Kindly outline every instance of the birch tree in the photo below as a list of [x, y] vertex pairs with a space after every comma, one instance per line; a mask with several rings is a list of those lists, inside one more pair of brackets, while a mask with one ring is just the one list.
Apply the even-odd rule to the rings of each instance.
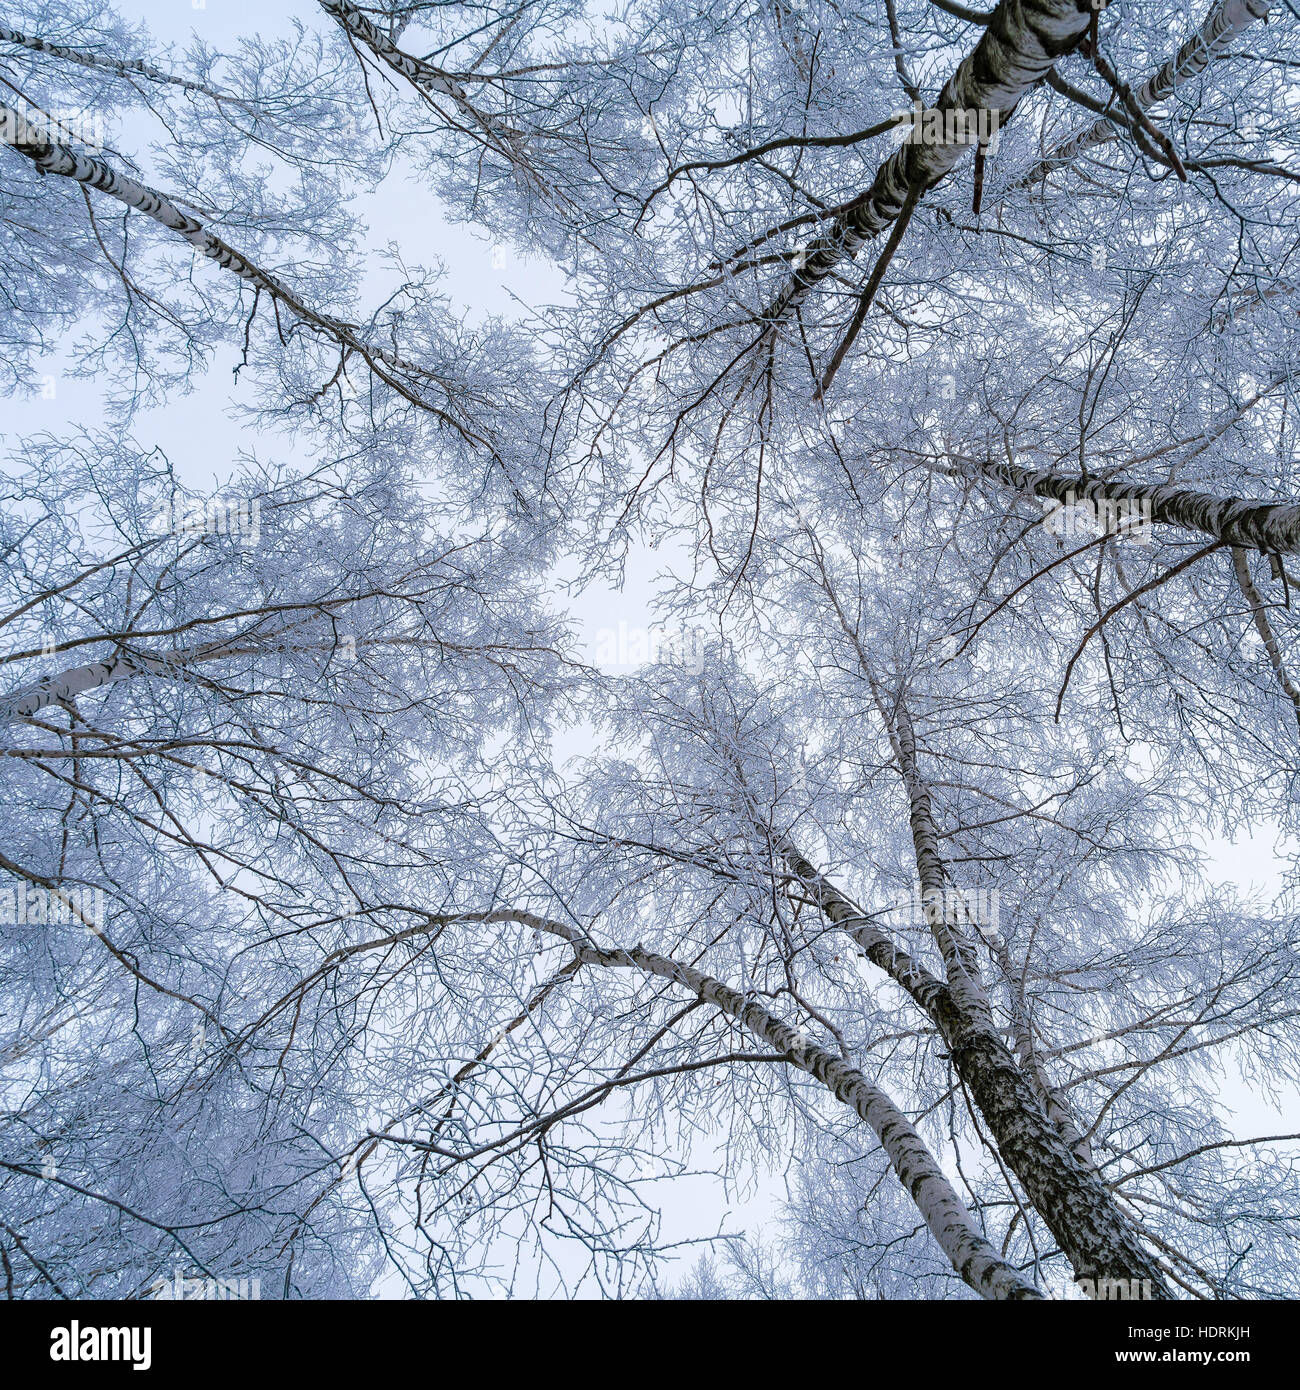
[[[1258, 0], [1092, 7], [1074, 0], [632, 3], [612, 19], [569, 0], [492, 5], [321, 2], [238, 42], [159, 43], [141, 11], [22, 0], [0, 13], [0, 208], [6, 389], [33, 396], [53, 354], [96, 389], [102, 415], [9, 435], [0, 529], [4, 1125], [0, 1149], [0, 1268], [9, 1298], [152, 1297], [176, 1279], [257, 1280], [264, 1297], [608, 1296], [1066, 1299], [1125, 1289], [1155, 1300], [1292, 1297], [1300, 1223], [1293, 1083], [1300, 1057], [1294, 846], [1300, 751], [1295, 263], [1300, 162], [1292, 9]], [[401, 180], [550, 278], [507, 318], [485, 314], [461, 269], [382, 223]], [[671, 635], [639, 669], [610, 672], [580, 639], [579, 606], [623, 591]], [[718, 1194], [783, 1182], [785, 1200], [765, 1231], [710, 1218], [682, 1239], [673, 1197], [704, 1172]], [[153, 436], [192, 391], [233, 407], [218, 477]], [[1278, 892], [1226, 875], [1205, 841], [1253, 836], [1278, 842]], [[1244, 1097], [1283, 1116], [1261, 1129], [1233, 1115]]]

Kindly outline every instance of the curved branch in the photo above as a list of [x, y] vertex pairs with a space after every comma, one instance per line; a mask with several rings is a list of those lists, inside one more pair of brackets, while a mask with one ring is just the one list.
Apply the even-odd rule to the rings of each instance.
[[569, 941], [581, 963], [613, 968], [634, 968], [681, 985], [733, 1018], [817, 1080], [861, 1117], [878, 1137], [898, 1177], [945, 1254], [964, 1281], [984, 1298], [1008, 1300], [1042, 1299], [1042, 1294], [1001, 1258], [978, 1229], [916, 1129], [895, 1103], [863, 1074], [776, 1017], [758, 1003], [692, 967], [637, 946], [630, 949], [598, 948], [583, 931], [524, 911], [506, 910], [492, 912], [459, 914], [446, 920], [517, 923]]

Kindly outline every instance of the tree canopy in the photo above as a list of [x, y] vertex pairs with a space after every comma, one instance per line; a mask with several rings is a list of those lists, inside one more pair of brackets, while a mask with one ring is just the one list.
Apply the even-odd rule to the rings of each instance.
[[[1300, 1066], [1300, 821], [1300, 298], [1300, 17], [1291, 3], [1047, 0], [632, 0], [612, 13], [571, 0], [298, 2], [225, 30], [196, 8], [189, 41], [154, 36], [147, 8], [89, 0], [7, 0], [0, 15], [0, 335], [9, 396], [0, 520], [4, 807], [0, 849], [0, 1280], [10, 1298], [139, 1297], [173, 1277], [259, 1280], [263, 1298], [547, 1295], [1042, 1299], [1135, 1280], [1150, 1299], [1296, 1297], [1300, 1203], [1294, 1079]], [[669, 1208], [698, 1173], [729, 1191], [784, 1184], [774, 1229], [745, 1232], [704, 1211], [683, 1242]], [[532, 288], [501, 310], [404, 199], [518, 259]], [[1235, 843], [1275, 845], [1273, 881], [1257, 886]], [[220, 400], [222, 437], [184, 425], [196, 401]], [[614, 658], [584, 641], [583, 612], [604, 613]], [[93, 391], [93, 411], [64, 407], [65, 383]]]

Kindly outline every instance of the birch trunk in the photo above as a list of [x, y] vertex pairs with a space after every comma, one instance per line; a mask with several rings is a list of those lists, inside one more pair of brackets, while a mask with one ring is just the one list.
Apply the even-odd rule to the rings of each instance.
[[[1134, 94], [1137, 106], [1144, 112], [1172, 96], [1179, 87], [1201, 75], [1212, 61], [1222, 56], [1239, 34], [1256, 22], [1267, 19], [1272, 0], [1217, 0], [1195, 34], [1182, 45], [1175, 56], [1150, 75]], [[1026, 174], [1007, 187], [1004, 193], [1031, 185], [1097, 147], [1117, 139], [1121, 131], [1110, 119], [1099, 120], [1056, 147]]]
[[[278, 652], [333, 652], [342, 649], [338, 640], [308, 641], [284, 641], [285, 633], [270, 633], [260, 642], [220, 640], [186, 648], [179, 648], [157, 655], [145, 653], [118, 653], [106, 660], [78, 665], [19, 690], [0, 703], [0, 711], [11, 716], [29, 717], [48, 707], [65, 704], [78, 696], [124, 680], [142, 676], [187, 680], [190, 668], [201, 663]], [[357, 649], [370, 646], [435, 646], [444, 651], [455, 645], [412, 634], [399, 635], [354, 639]]]
[[1053, 1084], [1035, 1050], [1031, 1026], [1022, 991], [1016, 981], [1016, 970], [1005, 942], [1000, 941], [993, 949], [1004, 975], [1009, 993], [1015, 1042], [1015, 1054], [1023, 1070], [1035, 1080], [1049, 1117], [1056, 1126], [1077, 1158], [1086, 1166], [1095, 1170], [1096, 1164], [1089, 1140], [1080, 1130], [1064, 1094]]
[[1132, 502], [1148, 508], [1151, 521], [1197, 531], [1228, 544], [1269, 553], [1300, 553], [1300, 505], [1215, 495], [1171, 485], [1128, 484], [1022, 467], [1007, 463], [962, 458], [957, 467], [938, 466], [938, 470], [956, 478], [975, 473], [1024, 492], [1064, 503], [1091, 501]]
[[952, 990], [895, 949], [884, 934], [864, 921], [861, 911], [834, 888], [791, 844], [783, 848], [792, 871], [810, 889], [828, 920], [845, 930], [872, 960], [903, 985], [934, 1022], [949, 1049], [954, 1066], [993, 1135], [999, 1153], [1066, 1254], [1078, 1279], [1132, 1279], [1149, 1282], [1151, 1298], [1173, 1298], [1160, 1266], [1149, 1253], [1092, 1164], [1076, 1151], [1078, 1132], [1066, 1133], [1053, 1121], [1035, 1079], [1022, 1069], [991, 1021], [962, 1007]]
[[954, 1268], [971, 1288], [987, 1299], [1012, 1300], [1042, 1299], [1042, 1293], [1005, 1262], [980, 1232], [918, 1132], [894, 1102], [861, 1072], [838, 1058], [746, 996], [691, 967], [637, 946], [627, 950], [599, 949], [580, 931], [529, 913], [516, 911], [464, 915], [460, 920], [513, 921], [570, 941], [580, 962], [612, 968], [635, 968], [682, 985], [730, 1016], [818, 1081], [858, 1114], [876, 1134], [896, 1174]]
[[[1085, 0], [1001, 0], [973, 52], [963, 60], [931, 109], [936, 112], [991, 112], [1000, 129], [1019, 102], [1087, 32], [1093, 11]], [[907, 141], [880, 166], [872, 186], [833, 223], [830, 231], [801, 251], [796, 270], [764, 314], [775, 327], [835, 268], [897, 219], [913, 186], [928, 189], [944, 178], [971, 144], [964, 131], [954, 130], [953, 137], [925, 143]], [[943, 123], [945, 138], [950, 125]]]
[[904, 695], [900, 692], [895, 701], [890, 732], [908, 798], [910, 826], [925, 915], [945, 962], [950, 987], [967, 1011], [991, 1020], [989, 1001], [981, 980], [977, 956], [972, 945], [948, 914], [947, 873], [941, 856], [928, 786], [919, 773], [914, 730]]
[[528, 165], [524, 143], [519, 133], [502, 124], [476, 106], [463, 84], [445, 70], [405, 52], [357, 6], [348, 0], [319, 0], [320, 5], [342, 28], [349, 37], [364, 44], [378, 60], [403, 77], [419, 91], [447, 96], [469, 121], [483, 132], [528, 184], [543, 188], [541, 182]]
[[118, 654], [106, 661], [89, 663], [65, 671], [54, 677], [16, 693], [5, 703], [5, 711], [12, 716], [31, 717], [52, 706], [64, 706], [84, 693], [127, 679], [142, 675], [159, 676], [174, 678], [182, 674], [186, 664], [221, 655], [216, 650], [207, 658], [201, 655], [180, 653], [171, 659]]
[[[0, 101], [0, 137], [44, 173], [62, 176], [106, 194], [180, 236], [202, 255], [280, 303], [311, 328], [334, 340], [343, 350], [355, 352], [390, 385], [405, 389], [386, 374], [385, 369], [436, 384], [450, 400], [454, 385], [438, 373], [411, 361], [390, 350], [362, 339], [356, 326], [313, 309], [277, 277], [262, 269], [209, 230], [196, 218], [180, 209], [164, 195], [114, 170], [106, 161], [50, 140], [46, 134], [29, 123], [20, 112]], [[487, 442], [443, 410], [408, 393], [408, 397], [460, 433], [468, 441], [481, 446]]]
[[28, 35], [0, 24], [0, 41], [73, 64], [104, 71], [128, 78], [141, 77], [158, 84], [175, 86], [187, 92], [207, 97], [216, 103], [227, 105], [256, 114], [256, 106], [243, 100], [223, 94], [205, 85], [161, 70], [140, 59], [115, 59], [49, 42], [37, 36]]
[[1300, 725], [1300, 691], [1285, 665], [1281, 649], [1267, 615], [1267, 605], [1251, 577], [1247, 552], [1240, 547], [1233, 547], [1232, 554], [1234, 572], [1240, 588], [1250, 607], [1254, 624], [1279, 684], [1291, 702]]

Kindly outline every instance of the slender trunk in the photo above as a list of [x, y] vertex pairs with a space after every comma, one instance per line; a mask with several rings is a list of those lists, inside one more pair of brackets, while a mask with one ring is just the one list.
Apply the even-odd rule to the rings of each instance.
[[305, 321], [322, 328], [341, 343], [394, 369], [435, 380], [440, 378], [387, 349], [363, 343], [357, 336], [355, 326], [314, 311], [278, 278], [258, 266], [204, 227], [196, 217], [179, 209], [168, 197], [111, 168], [104, 160], [51, 141], [16, 110], [0, 102], [0, 126], [8, 143], [44, 173], [61, 175], [114, 198], [180, 236], [199, 252], [252, 286], [272, 296]]
[[1001, 462], [961, 459], [955, 467], [938, 466], [938, 471], [957, 477], [979, 474], [1020, 491], [1066, 504], [1109, 501], [1136, 504], [1154, 522], [1196, 531], [1229, 544], [1268, 553], [1300, 553], [1300, 505], [1220, 496], [1170, 485], [1147, 485], [1105, 481], [1046, 470], [1035, 470]]
[[691, 967], [638, 946], [623, 951], [598, 948], [578, 930], [524, 911], [504, 911], [461, 916], [460, 920], [511, 921], [556, 935], [571, 943], [581, 963], [614, 968], [635, 968], [682, 985], [744, 1025], [753, 1035], [790, 1057], [791, 1063], [815, 1078], [866, 1122], [879, 1139], [892, 1167], [948, 1259], [965, 1282], [985, 1298], [1008, 1300], [1040, 1299], [1043, 1295], [1002, 1259], [978, 1229], [925, 1143], [904, 1113], [866, 1076], [785, 1023], [752, 999]]
[[[313, 309], [290, 287], [207, 229], [197, 217], [183, 211], [164, 195], [114, 169], [104, 160], [53, 141], [15, 109], [0, 101], [0, 137], [44, 173], [65, 177], [114, 198], [183, 238], [194, 250], [289, 310], [312, 331], [334, 341], [345, 354], [355, 352], [384, 381], [414, 403], [457, 431], [469, 444], [491, 447], [486, 440], [451, 414], [453, 393], [464, 390], [441, 374], [409, 360], [394, 351], [363, 339], [357, 326]], [[443, 410], [417, 394], [391, 372], [436, 385], [446, 397], [449, 409]]]
[[464, 85], [444, 69], [405, 52], [356, 5], [347, 0], [319, 0], [320, 5], [340, 26], [351, 39], [365, 45], [377, 59], [404, 78], [420, 93], [447, 96], [470, 123], [479, 129], [493, 147], [507, 159], [526, 184], [542, 192], [547, 191], [528, 161], [524, 137], [475, 104]]
[[1013, 961], [1005, 943], [1001, 939], [993, 949], [1006, 981], [1014, 1030], [1015, 1054], [1023, 1070], [1034, 1078], [1048, 1114], [1077, 1158], [1087, 1166], [1095, 1170], [1096, 1166], [1089, 1139], [1080, 1130], [1065, 1095], [1052, 1083], [1035, 1049], [1030, 1020]]
[[[1135, 105], [1144, 112], [1173, 95], [1177, 89], [1203, 73], [1210, 63], [1224, 54], [1239, 34], [1256, 22], [1267, 19], [1272, 0], [1217, 0], [1198, 30], [1180, 48], [1175, 56], [1150, 75], [1134, 95]], [[1117, 139], [1120, 130], [1111, 120], [1102, 118], [1058, 145], [1027, 173], [1010, 185], [1003, 193], [1032, 185], [1056, 170], [1074, 161], [1091, 149]]]
[[943, 957], [950, 988], [968, 1011], [991, 1019], [988, 999], [981, 980], [978, 960], [972, 943], [967, 940], [949, 909], [948, 876], [939, 849], [939, 837], [934, 821], [929, 789], [918, 769], [915, 735], [905, 697], [900, 690], [890, 711], [890, 734], [908, 797], [910, 826], [925, 915]]
[[[201, 663], [275, 653], [348, 651], [347, 639], [332, 638], [316, 641], [285, 641], [286, 632], [268, 633], [262, 640], [217, 641], [158, 654], [118, 652], [105, 660], [73, 667], [21, 689], [0, 702], [0, 715], [30, 717], [51, 706], [62, 705], [82, 694], [125, 680], [142, 676], [181, 680], [191, 679], [191, 669]], [[349, 639], [355, 651], [370, 647], [428, 647], [442, 653], [467, 650], [457, 644], [414, 633]], [[321, 608], [327, 611], [330, 605], [322, 603]]]
[[1286, 667], [1280, 646], [1267, 615], [1267, 607], [1251, 576], [1247, 552], [1240, 547], [1233, 547], [1232, 554], [1234, 572], [1242, 592], [1250, 606], [1254, 624], [1279, 684], [1293, 705], [1298, 724], [1300, 724], [1300, 691]]
[[207, 97], [219, 105], [228, 105], [256, 115], [256, 106], [239, 98], [226, 95], [205, 85], [161, 70], [140, 59], [115, 59], [65, 46], [0, 25], [0, 41], [67, 62], [129, 78], [141, 77], [158, 84], [175, 86], [187, 92]]
[[101, 662], [88, 663], [65, 671], [28, 689], [18, 692], [5, 703], [5, 712], [13, 716], [30, 717], [52, 706], [62, 706], [88, 691], [141, 675], [175, 677], [183, 673], [184, 664], [211, 658], [192, 654], [171, 659], [128, 655], [123, 653]]
[[64, 705], [83, 694], [124, 680], [142, 676], [171, 679], [189, 679], [190, 668], [201, 663], [278, 650], [335, 650], [338, 644], [333, 642], [287, 644], [276, 640], [274, 633], [264, 643], [230, 642], [221, 640], [158, 654], [119, 652], [104, 660], [73, 667], [17, 691], [0, 704], [0, 712], [11, 716], [30, 717], [51, 706]]

